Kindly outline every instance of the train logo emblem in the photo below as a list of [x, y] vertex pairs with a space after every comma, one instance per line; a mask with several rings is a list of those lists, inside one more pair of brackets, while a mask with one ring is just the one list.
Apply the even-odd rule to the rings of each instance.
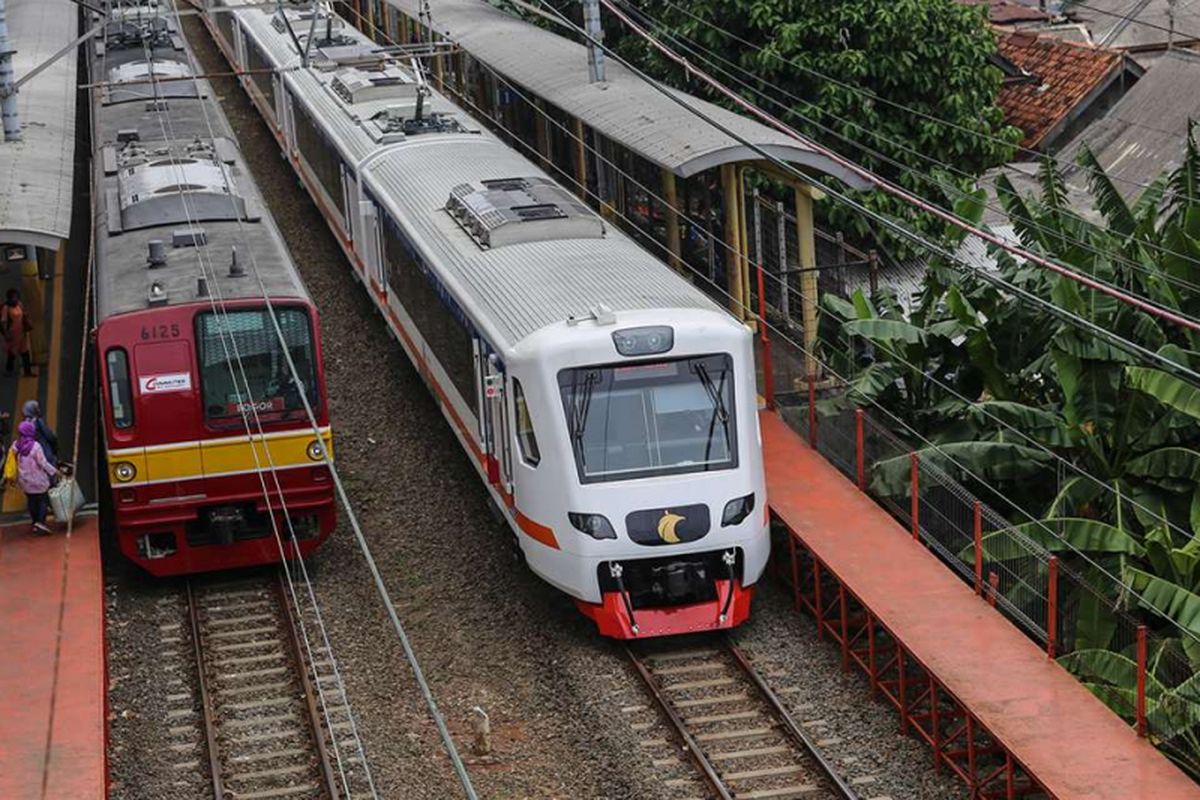
[[190, 391], [192, 387], [191, 376], [188, 372], [140, 377], [140, 390], [142, 394], [174, 392]]
[[657, 532], [659, 537], [662, 541], [670, 544], [679, 543], [680, 541], [676, 528], [680, 523], [685, 521], [686, 517], [677, 514], [673, 514], [668, 510], [663, 513], [657, 524]]

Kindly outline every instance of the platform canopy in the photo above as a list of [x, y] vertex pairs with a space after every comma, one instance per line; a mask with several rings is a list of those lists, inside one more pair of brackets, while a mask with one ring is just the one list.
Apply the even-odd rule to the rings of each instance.
[[[77, 84], [76, 53], [71, 51], [19, 88], [16, 102], [23, 136], [20, 142], [5, 142], [0, 134], [0, 244], [21, 244], [56, 250], [69, 235], [72, 210]], [[10, 44], [16, 50], [12, 63], [18, 81], [78, 36], [78, 6], [68, 0], [6, 0]]]
[[[685, 178], [721, 164], [762, 160], [757, 148], [771, 156], [841, 180], [854, 188], [869, 188], [858, 176], [801, 142], [776, 130], [683, 92], [671, 91], [686, 103], [737, 135], [730, 136], [668, 98], [628, 69], [608, 57], [604, 83], [589, 83], [587, 51], [582, 44], [525, 22], [480, 0], [434, 0], [428, 2], [433, 30], [460, 45], [468, 53], [514, 83], [579, 120], [602, 135], [655, 164]], [[410, 18], [420, 19], [423, 0], [386, 0]]]

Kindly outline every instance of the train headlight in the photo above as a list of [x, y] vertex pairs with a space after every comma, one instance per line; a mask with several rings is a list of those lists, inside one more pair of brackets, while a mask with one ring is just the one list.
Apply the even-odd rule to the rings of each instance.
[[324, 460], [325, 454], [325, 447], [322, 441], [318, 440], [313, 440], [307, 445], [306, 453], [309, 458], [314, 461], [320, 461]]
[[614, 331], [612, 337], [617, 350], [620, 355], [630, 357], [656, 354], [668, 352], [673, 346], [673, 329], [669, 326], [645, 326]]
[[569, 512], [568, 517], [571, 524], [579, 531], [598, 540], [617, 538], [614, 528], [605, 516], [597, 514], [588, 514]]
[[136, 477], [137, 473], [136, 467], [131, 462], [119, 462], [113, 465], [113, 475], [119, 481], [125, 483], [131, 481]]
[[737, 498], [728, 502], [725, 507], [723, 512], [721, 524], [724, 527], [740, 524], [754, 509], [755, 505], [755, 496], [753, 492], [745, 496]]

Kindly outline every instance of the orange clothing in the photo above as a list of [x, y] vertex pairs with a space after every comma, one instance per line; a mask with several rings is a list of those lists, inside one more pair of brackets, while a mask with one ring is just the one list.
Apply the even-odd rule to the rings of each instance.
[[27, 315], [22, 303], [18, 301], [15, 305], [4, 304], [0, 309], [0, 329], [3, 333], [6, 343], [6, 349], [9, 354], [17, 354], [30, 352], [28, 332], [32, 329], [32, 324]]

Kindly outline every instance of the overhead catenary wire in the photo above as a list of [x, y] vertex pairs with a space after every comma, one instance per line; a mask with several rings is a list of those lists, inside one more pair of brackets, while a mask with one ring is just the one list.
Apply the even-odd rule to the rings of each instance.
[[[1142, 601], [1170, 625], [1180, 629], [1182, 634], [1199, 638], [1144, 600], [1140, 594], [1123, 585], [1119, 578], [1089, 556], [1086, 552], [1079, 550], [1066, 540], [1062, 540], [1046, 522], [1013, 502], [985, 479], [914, 428], [873, 398], [862, 396], [864, 401], [896, 425], [906, 431], [925, 448], [937, 453], [950, 465], [959, 470], [961, 474], [975, 481], [1031, 523], [1036, 524], [1050, 535], [1063, 543], [1066, 550], [1079, 557], [1117, 585], [1122, 587], [1123, 592]], [[832, 377], [850, 387], [850, 381], [839, 373], [818, 355], [790, 337], [788, 332], [761, 318], [759, 322], [775, 333], [780, 340], [792, 346], [801, 354], [813, 357]], [[526, 142], [514, 131], [468, 99], [467, 104], [532, 153], [537, 154], [536, 148]], [[603, 202], [598, 192], [572, 178], [567, 179], [598, 202]], [[732, 295], [714, 284], [704, 276], [697, 273], [698, 277], [708, 281], [715, 291], [733, 301]], [[629, 225], [636, 226], [635, 222], [622, 212], [614, 210], [615, 214]], [[1013, 573], [1013, 579], [1036, 592], [1023, 576]], [[656, 247], [669, 255], [670, 251], [663, 243], [653, 240]], [[995, 420], [1005, 427], [1012, 426], [991, 414]], [[1128, 498], [1123, 498], [1133, 506], [1146, 508]], [[1093, 478], [1107, 491], [1112, 491], [1111, 487]], [[609, 165], [615, 169], [619, 169], [615, 163], [610, 161]], [[1027, 541], [1019, 534], [1013, 533], [1014, 537]], [[1041, 547], [1029, 540], [1030, 547]], [[510, 84], [516, 93], [520, 94], [520, 90]], [[1055, 457], [1069, 465], [1060, 455]], [[1085, 471], [1079, 477], [1090, 477]], [[1040, 449], [1046, 449], [1042, 445], [1035, 443]]]
[[[1115, 585], [1120, 586], [1123, 593], [1138, 600], [1183, 635], [1196, 639], [1200, 638], [1166, 615], [1139, 593], [1128, 586], [1124, 586], [1119, 579], [1084, 552], [1058, 537], [1044, 522], [1010, 500], [984, 479], [910, 426], [876, 400], [863, 396], [865, 401], [902, 428], [906, 429], [924, 446], [937, 453], [964, 475], [974, 480], [1031, 522], [1042, 527], [1052, 536], [1064, 544], [1065, 548], [1109, 578]], [[807, 350], [804, 346], [790, 338], [787, 333], [763, 319], [764, 324], [801, 353], [811, 356], [824, 366], [830, 374], [843, 383], [847, 383], [846, 379], [830, 366], [821, 362], [818, 355]], [[506, 127], [499, 121], [484, 112], [484, 116], [492, 121], [525, 148], [536, 154], [536, 149]], [[572, 179], [574, 183], [597, 200], [601, 200], [596, 192]], [[714, 286], [715, 290], [732, 299], [728, 292]], [[633, 221], [623, 214], [616, 213], [632, 225]], [[655, 240], [654, 244], [665, 251], [665, 245]], [[569, 21], [560, 17], [565, 24], [572, 25]], [[1024, 580], [1019, 576], [1015, 576], [1020, 582]], [[652, 80], [644, 75], [643, 80]], [[1014, 532], [1014, 537], [1023, 538]], [[710, 119], [710, 124], [718, 124]]]
[[[243, 426], [249, 441], [261, 492], [270, 510], [272, 502], [246, 407], [252, 412], [259, 439], [268, 462], [280, 508], [288, 528], [293, 552], [300, 553], [299, 541], [257, 409], [248, 377], [235, 337], [222, 324], [219, 337], [241, 411]], [[324, 623], [303, 560], [298, 558], [319, 630], [334, 671], [335, 681], [346, 703], [348, 718], [372, 796], [377, 794], [357, 729], [357, 724]], [[268, 516], [291, 598], [297, 612], [300, 634], [310, 663], [316, 660], [283, 541], [283, 537], [274, 514], [269, 512]], [[209, 296], [209, 306], [215, 318], [227, 320], [229, 313], [222, 295], [218, 277], [210, 262], [206, 262], [207, 244], [194, 248], [198, 265], [212, 292]], [[165, 142], [180, 142], [172, 119], [162, 102], [155, 102], [156, 118]], [[191, 225], [196, 221], [189, 197], [182, 189], [186, 182], [181, 166], [173, 161], [173, 167], [178, 175], [177, 190], [185, 216]], [[346, 795], [350, 794], [348, 775], [337, 737], [331, 736], [335, 761]], [[148, 63], [153, 63], [152, 30], [142, 29], [142, 46]], [[206, 103], [201, 101], [200, 105], [210, 142], [216, 142], [216, 137]], [[326, 718], [331, 717], [324, 687], [316, 681], [319, 702]], [[233, 185], [225, 164], [218, 158], [217, 163], [227, 186]], [[248, 243], [244, 223], [239, 216], [238, 223], [241, 242]], [[244, 397], [234, 369], [235, 362], [246, 390]], [[194, 84], [198, 98], [206, 97], [196, 77]], [[151, 83], [156, 99], [161, 100], [158, 83]], [[190, 70], [194, 65], [186, 48], [184, 52]]]
[[[536, 104], [517, 86], [486, 64], [480, 64], [496, 79], [504, 83], [533, 110], [550, 124], [561, 130], [566, 137], [573, 140], [614, 171], [698, 229], [704, 227], [685, 210], [670, 204], [652, 188], [647, 186], [605, 156], [591, 144], [578, 137], [576, 133]], [[1082, 468], [1072, 463], [1004, 419], [979, 406], [934, 376], [929, 376], [934, 383], [950, 393], [957, 399], [978, 409], [980, 413], [1001, 428], [1011, 431], [1032, 446], [1074, 472], [1081, 478], [1089, 480], [1108, 494], [1117, 494], [1113, 488]], [[455, 93], [475, 110], [510, 136], [519, 144], [541, 159], [542, 155], [501, 122], [481, 108], [469, 96]], [[900, 363], [912, 370], [924, 374], [919, 368], [885, 347], [880, 348], [889, 353]], [[1132, 498], [1124, 497], [1123, 501], [1156, 517], [1155, 512]], [[768, 279], [781, 286], [783, 291], [793, 292], [784, 279], [767, 274]], [[1186, 536], [1185, 532], [1165, 519], [1165, 524]], [[714, 239], [727, 251], [734, 252], [726, 242]], [[580, 184], [571, 176], [565, 175], [571, 183]], [[390, 36], [383, 34], [385, 41], [393, 42]], [[360, 22], [366, 21], [361, 14], [356, 14]], [[660, 242], [655, 241], [655, 245], [665, 250]], [[795, 292], [803, 298], [804, 292]]]
[[[329, 470], [340, 501], [346, 512], [356, 539], [393, 628], [397, 635], [431, 717], [434, 722], [460, 784], [468, 800], [476, 800], [477, 796], [460, 755], [441, 714], [423, 671], [364, 535], [359, 521], [328, 449], [322, 445], [321, 452], [323, 462]], [[265, 306], [290, 373], [300, 389], [299, 395], [312, 430], [319, 441], [323, 441], [320, 426], [289, 348], [252, 249], [250, 249], [251, 271], [266, 302]]]
[[[833, 84], [862, 96], [872, 103], [881, 103], [908, 115], [952, 129], [978, 139], [1015, 148], [1016, 152], [1039, 160], [1047, 158], [1050, 154], [1016, 144], [992, 133], [977, 130], [963, 124], [888, 98], [861, 86], [857, 86], [773, 50], [754, 43], [699, 15], [674, 0], [658, 0], [675, 10], [704, 25], [741, 46], [751, 49], [781, 63], [799, 70], [819, 80]], [[1143, 189], [1149, 188], [1151, 184], [1115, 175], [1110, 178], [1117, 182]], [[1128, 125], [1159, 133], [1171, 133], [1137, 121], [1122, 120]], [[633, 4], [634, 0], [623, 0], [626, 4], [644, 14], [646, 10]], [[1090, 167], [1076, 164], [1072, 166], [1085, 171], [1092, 171]]]
[[[1016, 256], [1175, 325], [1200, 334], [1200, 323], [1070, 268], [1058, 262], [1012, 244], [1001, 237], [963, 220], [890, 181], [800, 134], [775, 117], [749, 102], [702, 70], [698, 69], [647, 32], [610, 0], [598, 0], [634, 32], [671, 61], [679, 65], [689, 74], [705, 82], [736, 104], [786, 135], [793, 138], [863, 179], [878, 189]], [[843, 194], [827, 188], [814, 178], [800, 174], [800, 178], [847, 203], [855, 202]], [[763, 153], [770, 160], [790, 172], [799, 172], [787, 163]], [[702, 113], [685, 103], [679, 103], [692, 113]], [[660, 88], [656, 82], [646, 76], [651, 85]]]
[[[932, 183], [941, 184], [933, 174], [919, 170], [861, 142], [789, 106], [765, 91], [762, 87], [768, 87], [798, 102], [805, 102], [793, 93], [740, 67], [718, 53], [708, 50], [691, 38], [667, 30], [665, 36], [685, 51], [704, 60], [747, 90], [773, 103], [787, 115], [792, 115], [859, 150], [898, 169], [907, 171]], [[1052, 237], [1074, 244], [1094, 255], [1107, 257], [1114, 256], [1113, 261], [1141, 274], [1152, 276], [1172, 285], [1200, 292], [1200, 285], [1178, 276], [1139, 263], [1124, 254], [1113, 254], [1102, 250], [1094, 244], [1060, 229], [1051, 228], [1031, 218], [1021, 221], [1023, 225]], [[879, 141], [885, 142], [937, 168], [973, 181], [975, 177], [952, 165], [942, 161], [876, 129], [826, 110], [822, 113], [834, 120], [857, 129]], [[1005, 208], [978, 198], [952, 183], [942, 186], [943, 190], [973, 202], [980, 202], [984, 208], [1007, 215]], [[1168, 256], [1173, 256], [1200, 266], [1195, 258], [1151, 241], [1137, 241], [1137, 246]], [[659, 26], [663, 26], [663, 22], [639, 10], [638, 15]]]

